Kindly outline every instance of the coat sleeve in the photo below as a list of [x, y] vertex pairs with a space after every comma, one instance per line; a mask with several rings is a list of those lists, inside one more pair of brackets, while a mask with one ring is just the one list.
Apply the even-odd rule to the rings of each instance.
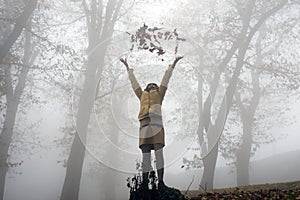
[[137, 97], [140, 99], [142, 92], [142, 90], [138, 82], [137, 81], [135, 76], [133, 72], [133, 69], [128, 69], [130, 70], [127, 70], [129, 78], [130, 81], [133, 89]]
[[170, 78], [174, 69], [174, 66], [173, 65], [169, 65], [169, 66], [164, 75], [160, 85], [159, 88], [159, 92], [162, 98], [162, 101], [164, 97], [167, 89]]

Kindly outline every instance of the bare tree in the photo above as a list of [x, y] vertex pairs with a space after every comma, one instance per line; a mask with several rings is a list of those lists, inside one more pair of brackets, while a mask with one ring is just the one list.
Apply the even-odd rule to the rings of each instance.
[[[1, 67], [4, 73], [4, 94], [6, 98], [6, 106], [5, 117], [0, 137], [0, 153], [1, 157], [0, 162], [0, 198], [3, 199], [4, 195], [5, 184], [6, 176], [9, 166], [7, 162], [9, 152], [9, 148], [12, 140], [13, 132], [14, 127], [19, 105], [22, 100], [22, 96], [26, 83], [26, 79], [31, 65], [32, 66], [37, 54], [33, 53], [32, 48], [31, 34], [30, 33], [31, 23], [30, 21], [32, 13], [36, 7], [37, 1], [32, 0], [26, 2], [23, 12], [17, 18], [14, 27], [11, 31], [5, 30], [7, 37], [4, 37], [4, 41], [2, 42], [0, 55], [0, 59]], [[16, 69], [12, 63], [14, 58], [8, 59], [12, 62], [3, 62], [9, 52], [22, 32], [25, 26], [26, 28], [25, 39], [23, 50], [24, 48], [24, 53], [22, 61], [22, 67]], [[13, 76], [14, 69], [18, 70], [19, 70], [17, 77]], [[12, 7], [8, 2], [7, 6], [11, 8]], [[18, 80], [16, 85], [14, 80]], [[9, 29], [10, 25], [6, 27]], [[8, 11], [10, 10], [8, 7]]]
[[31, 65], [33, 64], [34, 58], [31, 54], [31, 39], [30, 33], [26, 32], [26, 37], [25, 49], [24, 58], [24, 65], [21, 70], [18, 79], [18, 83], [15, 87], [13, 83], [11, 71], [12, 66], [6, 66], [4, 70], [5, 72], [5, 89], [6, 87], [5, 93], [7, 104], [5, 118], [1, 135], [1, 151], [0, 149], [1, 155], [1, 185], [2, 191], [4, 191], [5, 179], [6, 174], [8, 167], [6, 161], [8, 157], [8, 151], [13, 133], [13, 130], [18, 109], [25, 86], [26, 79]]
[[[263, 50], [262, 44], [268, 30], [271, 31], [271, 27], [267, 28], [265, 22], [260, 29], [255, 45], [255, 60], [251, 61], [251, 57], [245, 60], [245, 64], [250, 68], [242, 73], [249, 73], [250, 70], [251, 78], [247, 84], [247, 80], [239, 80], [239, 88], [238, 88], [235, 95], [235, 103], [239, 110], [239, 114], [242, 125], [241, 141], [237, 142], [237, 145], [233, 145], [233, 150], [229, 144], [237, 141], [230, 142], [230, 139], [226, 139], [227, 152], [222, 153], [228, 158], [229, 152], [233, 152], [236, 159], [235, 164], [237, 176], [237, 186], [246, 185], [250, 184], [249, 169], [250, 159], [253, 154], [259, 145], [264, 142], [264, 138], [271, 142], [271, 138], [263, 128], [273, 125], [266, 124], [264, 118], [269, 117], [276, 121], [274, 118], [278, 115], [274, 111], [278, 110], [277, 113], [282, 112], [282, 110], [286, 110], [286, 106], [282, 105], [281, 109], [276, 109], [272, 106], [272, 112], [264, 112], [264, 117], [260, 117], [257, 113], [261, 98], [269, 96], [274, 94], [274, 91], [280, 90], [284, 96], [288, 97], [292, 90], [299, 88], [299, 81], [297, 77], [297, 71], [289, 69], [293, 65], [293, 61], [288, 61], [287, 65], [284, 60], [278, 59], [276, 66], [267, 64], [265, 60], [271, 55], [276, 53], [282, 42], [284, 35], [291, 31], [298, 19], [294, 19], [288, 18], [285, 22], [279, 23], [280, 31], [282, 34], [280, 38], [269, 44], [272, 47], [264, 48], [269, 50]], [[267, 85], [261, 84], [260, 79], [263, 78], [272, 80], [271, 84]], [[256, 134], [260, 132], [264, 132], [262, 135]], [[273, 76], [274, 74], [278, 74], [280, 71], [280, 75]], [[283, 126], [284, 120], [281, 121]], [[256, 137], [258, 141], [254, 141]], [[286, 25], [291, 22], [291, 25]]]
[[[245, 56], [248, 47], [253, 37], [261, 25], [271, 16], [283, 7], [287, 2], [286, 0], [278, 2], [277, 4], [264, 13], [260, 13], [260, 17], [256, 21], [254, 25], [250, 25], [253, 19], [254, 10], [256, 1], [252, 0], [245, 3], [245, 4], [236, 0], [236, 8], [241, 17], [242, 23], [242, 28], [238, 37], [232, 44], [231, 48], [228, 50], [226, 55], [219, 66], [217, 71], [214, 76], [209, 95], [204, 104], [203, 111], [203, 117], [201, 121], [199, 121], [201, 130], [198, 129], [198, 135], [201, 147], [203, 147], [203, 134], [206, 133], [208, 141], [207, 150], [208, 148], [208, 154], [203, 158], [204, 170], [200, 185], [201, 188], [212, 189], [213, 187], [214, 172], [218, 153], [218, 140], [224, 128], [232, 103], [241, 70], [243, 66]], [[223, 72], [227, 65], [234, 55], [237, 49], [237, 55], [236, 66], [228, 85], [216, 118], [214, 124], [210, 122], [211, 116], [211, 105], [218, 87], [220, 78], [220, 72]]]
[[105, 57], [110, 40], [114, 30], [114, 26], [118, 18], [121, 6], [122, 6], [123, 0], [114, 0], [105, 2], [100, 0], [91, 0], [89, 4], [84, 0], [83, 4], [86, 15], [86, 20], [88, 31], [88, 37], [89, 45], [87, 50], [88, 58], [84, 79], [83, 87], [79, 102], [79, 106], [76, 119], [76, 125], [77, 131], [71, 147], [71, 150], [67, 164], [66, 175], [61, 195], [61, 199], [78, 199], [81, 176], [85, 152], [85, 146], [87, 134], [87, 130], [91, 112], [94, 104], [94, 97], [97, 84], [97, 80], [101, 77], [103, 69]]

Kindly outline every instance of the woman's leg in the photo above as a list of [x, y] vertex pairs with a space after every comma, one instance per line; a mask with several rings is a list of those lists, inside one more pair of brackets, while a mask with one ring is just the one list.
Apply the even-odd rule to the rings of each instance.
[[142, 160], [143, 158], [142, 164], [143, 180], [143, 182], [147, 182], [148, 180], [149, 173], [151, 169], [151, 146], [146, 144], [140, 147], [142, 151]]
[[163, 150], [163, 146], [165, 145], [161, 144], [154, 144], [155, 155], [156, 159], [156, 165], [158, 177], [158, 181], [163, 181], [164, 171], [164, 165]]

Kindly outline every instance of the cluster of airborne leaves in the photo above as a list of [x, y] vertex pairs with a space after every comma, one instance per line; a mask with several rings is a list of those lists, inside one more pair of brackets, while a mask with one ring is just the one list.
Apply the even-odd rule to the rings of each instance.
[[130, 35], [131, 39], [130, 39], [132, 44], [130, 50], [131, 52], [135, 47], [139, 50], [146, 50], [152, 53], [156, 52], [158, 56], [165, 54], [166, 50], [162, 45], [162, 41], [172, 41], [176, 43], [176, 46], [173, 52], [177, 55], [179, 42], [183, 41], [183, 42], [187, 40], [179, 36], [179, 35], [176, 29], [176, 28], [172, 31], [164, 31], [163, 28], [154, 27], [152, 28], [145, 24], [139, 28], [134, 34], [128, 33]]

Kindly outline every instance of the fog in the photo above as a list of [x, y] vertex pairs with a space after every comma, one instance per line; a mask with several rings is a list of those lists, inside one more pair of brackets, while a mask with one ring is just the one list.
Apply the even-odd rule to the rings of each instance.
[[[140, 113], [140, 102], [129, 71], [119, 58], [126, 59], [143, 91], [149, 83], [157, 83], [161, 88], [166, 85], [161, 82], [167, 70], [174, 66], [161, 107], [161, 113], [164, 130], [164, 181], [167, 186], [177, 188], [182, 191], [233, 187], [245, 185], [296, 181], [300, 179], [300, 134], [300, 67], [300, 3], [296, 0], [202, 0], [176, 0], [172, 1], [160, 0], [110, 0], [106, 1], [96, 0], [76, 1], [60, 0], [54, 1], [18, 0], [6, 1], [0, 0], [0, 122], [1, 126], [0, 145], [0, 199], [10, 200], [97, 199], [129, 199], [130, 190], [127, 186], [127, 179], [143, 173], [135, 167], [142, 162], [142, 153], [139, 147], [140, 123], [138, 117]], [[151, 166], [156, 170], [155, 154], [151, 151]], [[176, 63], [180, 56], [184, 57]]]

